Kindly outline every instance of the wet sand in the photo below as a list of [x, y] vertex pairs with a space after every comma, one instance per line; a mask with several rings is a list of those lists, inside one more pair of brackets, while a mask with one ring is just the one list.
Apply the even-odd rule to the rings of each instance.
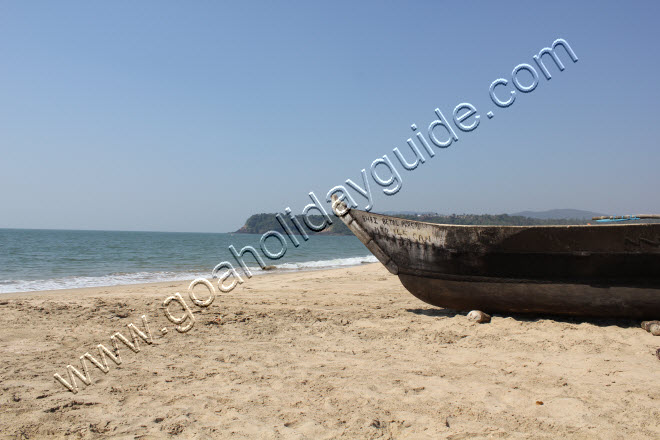
[[[188, 283], [176, 282], [0, 295], [1, 357], [0, 438], [253, 438], [276, 439], [520, 438], [577, 439], [660, 438], [660, 362], [655, 355], [660, 339], [642, 330], [635, 320], [590, 320], [494, 315], [491, 324], [476, 324], [463, 314], [430, 306], [414, 298], [379, 263], [344, 269], [255, 276], [229, 294], [219, 294], [208, 308], [195, 307], [186, 293]], [[86, 352], [99, 359], [98, 343], [112, 349], [110, 335], [118, 331], [129, 337], [128, 323], [142, 329], [141, 315], [147, 315], [152, 345], [140, 340], [137, 354], [118, 341], [122, 364], [116, 365], [108, 358], [108, 374], [86, 361], [92, 382], [89, 386], [77, 379], [79, 390], [75, 395], [54, 379], [54, 372], [68, 380], [67, 363], [83, 371], [79, 357]], [[179, 291], [194, 315], [194, 325], [187, 333], [179, 333], [164, 315], [163, 300]], [[183, 313], [175, 301], [168, 306], [175, 318]]]

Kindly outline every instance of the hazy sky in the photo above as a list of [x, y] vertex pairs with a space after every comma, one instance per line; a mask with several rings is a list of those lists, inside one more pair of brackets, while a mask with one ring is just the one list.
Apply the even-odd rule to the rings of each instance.
[[[378, 187], [373, 211], [412, 210], [448, 213], [496, 213], [557, 208], [578, 208], [614, 214], [660, 212], [660, 125], [653, 114], [660, 101], [659, 2], [504, 2], [283, 2], [279, 7], [267, 2], [43, 2], [3, 1], [0, 12], [0, 227], [224, 232], [237, 229], [251, 213], [282, 211], [288, 205], [297, 213], [309, 202], [307, 193], [313, 191], [323, 199], [330, 188], [350, 178], [360, 183], [360, 170], [396, 147], [406, 152], [412, 122], [425, 129], [434, 118], [435, 107], [450, 117], [457, 103], [472, 102], [481, 116], [477, 130], [458, 134], [459, 140], [413, 171], [402, 171], [402, 191], [387, 198]], [[541, 77], [537, 88], [529, 94], [517, 93], [515, 104], [502, 110], [491, 103], [487, 89], [496, 78], [510, 78], [515, 65], [534, 62], [531, 57], [558, 38], [567, 39], [580, 60], [575, 64], [559, 49], [566, 68], [562, 73], [552, 66], [550, 82]]]

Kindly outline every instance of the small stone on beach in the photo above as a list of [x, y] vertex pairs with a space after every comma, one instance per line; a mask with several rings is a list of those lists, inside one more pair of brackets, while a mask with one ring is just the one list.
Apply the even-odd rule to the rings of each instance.
[[643, 321], [641, 324], [641, 326], [644, 330], [649, 331], [650, 331], [650, 326], [654, 324], [660, 324], [660, 321]]
[[477, 310], [473, 310], [468, 313], [467, 318], [471, 320], [475, 321], [479, 323], [487, 323], [491, 321], [491, 316], [481, 311]]

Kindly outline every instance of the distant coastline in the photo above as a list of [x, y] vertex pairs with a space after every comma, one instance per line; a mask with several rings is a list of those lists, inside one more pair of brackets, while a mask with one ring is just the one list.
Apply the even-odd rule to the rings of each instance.
[[[276, 218], [276, 213], [262, 213], [252, 215], [248, 218], [243, 226], [234, 233], [255, 234], [263, 234], [272, 230], [285, 234], [286, 233]], [[305, 226], [305, 232], [309, 235], [353, 235], [343, 222], [339, 221], [333, 221], [333, 223], [320, 232], [313, 231]], [[315, 224], [323, 224], [323, 217], [319, 215], [309, 215], [308, 217], [311, 222]], [[293, 228], [292, 233], [300, 235], [296, 228]]]
[[[504, 214], [457, 214], [445, 215], [433, 213], [415, 214], [408, 212], [404, 213], [387, 213], [399, 218], [422, 221], [431, 223], [459, 225], [489, 225], [512, 226], [545, 225], [573, 225], [586, 224], [588, 220], [583, 217], [579, 218], [543, 218]], [[263, 234], [271, 230], [285, 233], [276, 218], [276, 213], [262, 213], [252, 215], [248, 218], [243, 226], [235, 232], [249, 234]], [[312, 231], [306, 228], [306, 232], [310, 235], [352, 235], [351, 231], [341, 221], [335, 221], [321, 232]], [[311, 222], [322, 223], [322, 216], [309, 216]], [[573, 209], [574, 214], [580, 212]]]

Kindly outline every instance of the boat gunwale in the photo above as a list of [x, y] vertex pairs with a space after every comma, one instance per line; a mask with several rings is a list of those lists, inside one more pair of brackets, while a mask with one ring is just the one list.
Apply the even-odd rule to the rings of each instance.
[[482, 225], [464, 225], [456, 224], [434, 223], [420, 220], [408, 219], [391, 215], [370, 212], [352, 208], [348, 208], [342, 215], [339, 215], [340, 218], [352, 211], [356, 211], [368, 215], [390, 218], [395, 218], [402, 221], [406, 221], [433, 226], [464, 228], [522, 228], [526, 229], [539, 228], [609, 228], [616, 228], [623, 227], [628, 228], [632, 226], [644, 226], [656, 224], [660, 224], [655, 222], [634, 223], [622, 224], [596, 224], [598, 225], [589, 224], [579, 225], [581, 224], [569, 225], [490, 225], [486, 224]]

